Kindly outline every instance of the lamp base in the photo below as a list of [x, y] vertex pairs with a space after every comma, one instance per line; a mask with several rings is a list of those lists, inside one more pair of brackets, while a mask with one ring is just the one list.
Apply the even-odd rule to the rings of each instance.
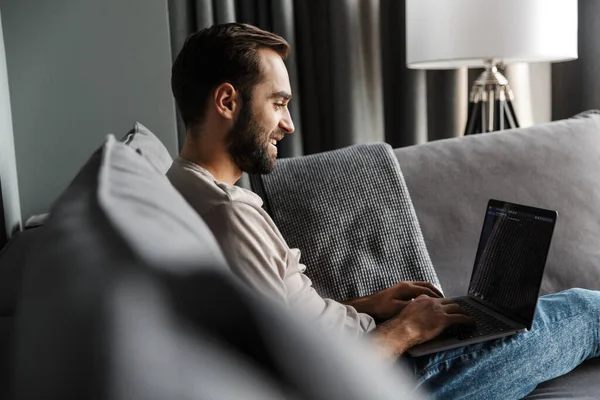
[[485, 70], [475, 82], [471, 91], [469, 103], [467, 124], [465, 128], [464, 135], [469, 135], [507, 129], [519, 128], [519, 124], [514, 109], [513, 104], [514, 96], [506, 78], [498, 71], [497, 64], [494, 60], [487, 61]]

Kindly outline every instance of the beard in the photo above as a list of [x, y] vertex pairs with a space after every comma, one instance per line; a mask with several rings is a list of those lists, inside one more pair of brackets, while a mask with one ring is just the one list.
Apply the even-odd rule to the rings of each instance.
[[283, 132], [274, 131], [270, 132], [260, 125], [252, 110], [250, 101], [244, 101], [237, 120], [227, 134], [226, 141], [228, 152], [236, 166], [242, 171], [251, 174], [268, 174], [274, 170], [276, 162], [276, 155], [270, 154], [269, 149], [271, 136], [278, 135], [282, 136]]

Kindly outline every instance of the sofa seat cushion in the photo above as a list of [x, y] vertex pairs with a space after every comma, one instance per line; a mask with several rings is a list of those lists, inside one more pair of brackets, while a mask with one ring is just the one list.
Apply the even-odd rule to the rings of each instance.
[[541, 384], [531, 393], [525, 398], [530, 400], [553, 399], [597, 399], [600, 394], [600, 364], [600, 359], [593, 359], [585, 362], [570, 373]]

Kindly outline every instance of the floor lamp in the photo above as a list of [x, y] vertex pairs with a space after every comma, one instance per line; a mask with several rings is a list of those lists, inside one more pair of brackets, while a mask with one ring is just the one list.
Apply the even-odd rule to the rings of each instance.
[[499, 70], [499, 66], [515, 63], [553, 62], [577, 59], [577, 0], [406, 0], [406, 51], [407, 67], [415, 69], [447, 69], [484, 67], [484, 71], [474, 83], [470, 94], [467, 123], [464, 131], [466, 135], [519, 127], [519, 123], [513, 104], [514, 96], [507, 79]]

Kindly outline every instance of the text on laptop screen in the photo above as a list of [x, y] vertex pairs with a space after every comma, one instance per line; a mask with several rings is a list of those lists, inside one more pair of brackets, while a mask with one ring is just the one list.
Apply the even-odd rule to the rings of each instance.
[[532, 213], [521, 211], [509, 203], [501, 207], [489, 205], [488, 207], [469, 288], [469, 295], [501, 308], [510, 314], [528, 321], [532, 319], [534, 314], [547, 255], [554, 227], [554, 219]]

